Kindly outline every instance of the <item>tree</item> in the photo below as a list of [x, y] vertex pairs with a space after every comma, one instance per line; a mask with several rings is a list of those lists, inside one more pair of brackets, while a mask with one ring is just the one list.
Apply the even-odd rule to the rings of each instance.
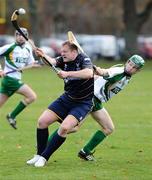
[[125, 55], [128, 56], [132, 55], [133, 54], [138, 53], [137, 41], [137, 37], [140, 32], [142, 27], [146, 21], [147, 21], [150, 16], [152, 9], [152, 0], [149, 0], [145, 8], [142, 12], [138, 13], [136, 7], [136, 0], [131, 0], [133, 1], [127, 0], [123, 0], [124, 20], [125, 27], [124, 34], [125, 39], [126, 43], [126, 50]]
[[28, 0], [29, 8], [29, 13], [30, 23], [32, 27], [32, 38], [33, 38], [36, 45], [39, 45], [40, 34], [39, 31], [39, 18], [38, 14], [37, 1], [35, 0]]

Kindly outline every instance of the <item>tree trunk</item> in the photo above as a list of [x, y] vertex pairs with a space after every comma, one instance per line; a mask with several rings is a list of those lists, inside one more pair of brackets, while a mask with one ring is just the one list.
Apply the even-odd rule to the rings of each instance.
[[135, 0], [129, 1], [131, 0], [125, 0], [123, 1], [124, 15], [124, 19], [125, 27], [124, 36], [126, 44], [125, 56], [127, 56], [127, 57], [138, 52], [137, 47], [137, 20], [135, 4]]
[[150, 0], [143, 12], [139, 14], [137, 13], [135, 0], [129, 1], [131, 0], [123, 0], [124, 17], [124, 21], [125, 27], [124, 36], [126, 44], [125, 56], [127, 56], [127, 57], [133, 54], [139, 53], [138, 46], [137, 38], [144, 23], [146, 22], [150, 15], [152, 8], [152, 0]]
[[39, 46], [40, 35], [39, 30], [39, 18], [37, 10], [37, 0], [28, 0], [29, 6], [30, 23], [30, 24], [32, 28], [31, 27], [32, 33], [31, 31], [32, 36], [32, 40], [33, 39], [35, 44], [37, 45], [35, 46]]

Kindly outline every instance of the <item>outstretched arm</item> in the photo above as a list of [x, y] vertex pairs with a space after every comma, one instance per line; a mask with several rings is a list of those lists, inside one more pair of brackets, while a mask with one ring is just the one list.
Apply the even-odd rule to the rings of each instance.
[[88, 68], [85, 68], [85, 69], [77, 71], [60, 71], [58, 72], [58, 76], [63, 79], [69, 77], [77, 78], [88, 79], [93, 77], [93, 70]]
[[[56, 60], [53, 58], [45, 54], [42, 50], [43, 49], [38, 48], [35, 50], [35, 54], [43, 58], [44, 56], [52, 65], [56, 65]], [[43, 60], [43, 59], [42, 58], [42, 60]]]
[[96, 75], [103, 76], [108, 76], [109, 75], [108, 70], [109, 69], [105, 69], [98, 67], [94, 66], [94, 70]]

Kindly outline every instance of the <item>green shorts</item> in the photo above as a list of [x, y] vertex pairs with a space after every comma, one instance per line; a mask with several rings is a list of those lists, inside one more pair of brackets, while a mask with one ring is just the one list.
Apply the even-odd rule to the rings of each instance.
[[93, 107], [92, 112], [97, 111], [103, 108], [103, 105], [101, 101], [94, 96], [93, 100], [94, 104]]
[[6, 76], [2, 78], [1, 84], [0, 93], [5, 94], [9, 97], [15, 93], [24, 83], [20, 80], [7, 76]]

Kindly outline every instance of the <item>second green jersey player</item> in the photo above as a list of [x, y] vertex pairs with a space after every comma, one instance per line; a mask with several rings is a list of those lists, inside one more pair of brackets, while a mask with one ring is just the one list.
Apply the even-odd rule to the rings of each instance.
[[108, 69], [102, 69], [99, 67], [96, 68], [96, 72], [99, 76], [98, 75], [95, 79], [94, 90], [94, 96], [95, 94], [94, 102], [95, 104], [93, 110], [91, 114], [94, 120], [96, 120], [101, 127], [101, 130], [96, 131], [86, 145], [79, 151], [78, 156], [83, 159], [87, 161], [92, 161], [94, 160], [94, 156], [92, 154], [96, 146], [100, 144], [104, 139], [114, 131], [114, 125], [112, 120], [109, 114], [105, 108], [103, 107], [103, 103], [106, 102], [115, 95], [119, 93], [129, 82], [132, 76], [133, 75], [137, 73], [143, 67], [144, 63], [144, 61], [142, 57], [138, 55], [133, 55], [133, 56], [129, 58], [129, 59], [124, 66], [115, 66]]

